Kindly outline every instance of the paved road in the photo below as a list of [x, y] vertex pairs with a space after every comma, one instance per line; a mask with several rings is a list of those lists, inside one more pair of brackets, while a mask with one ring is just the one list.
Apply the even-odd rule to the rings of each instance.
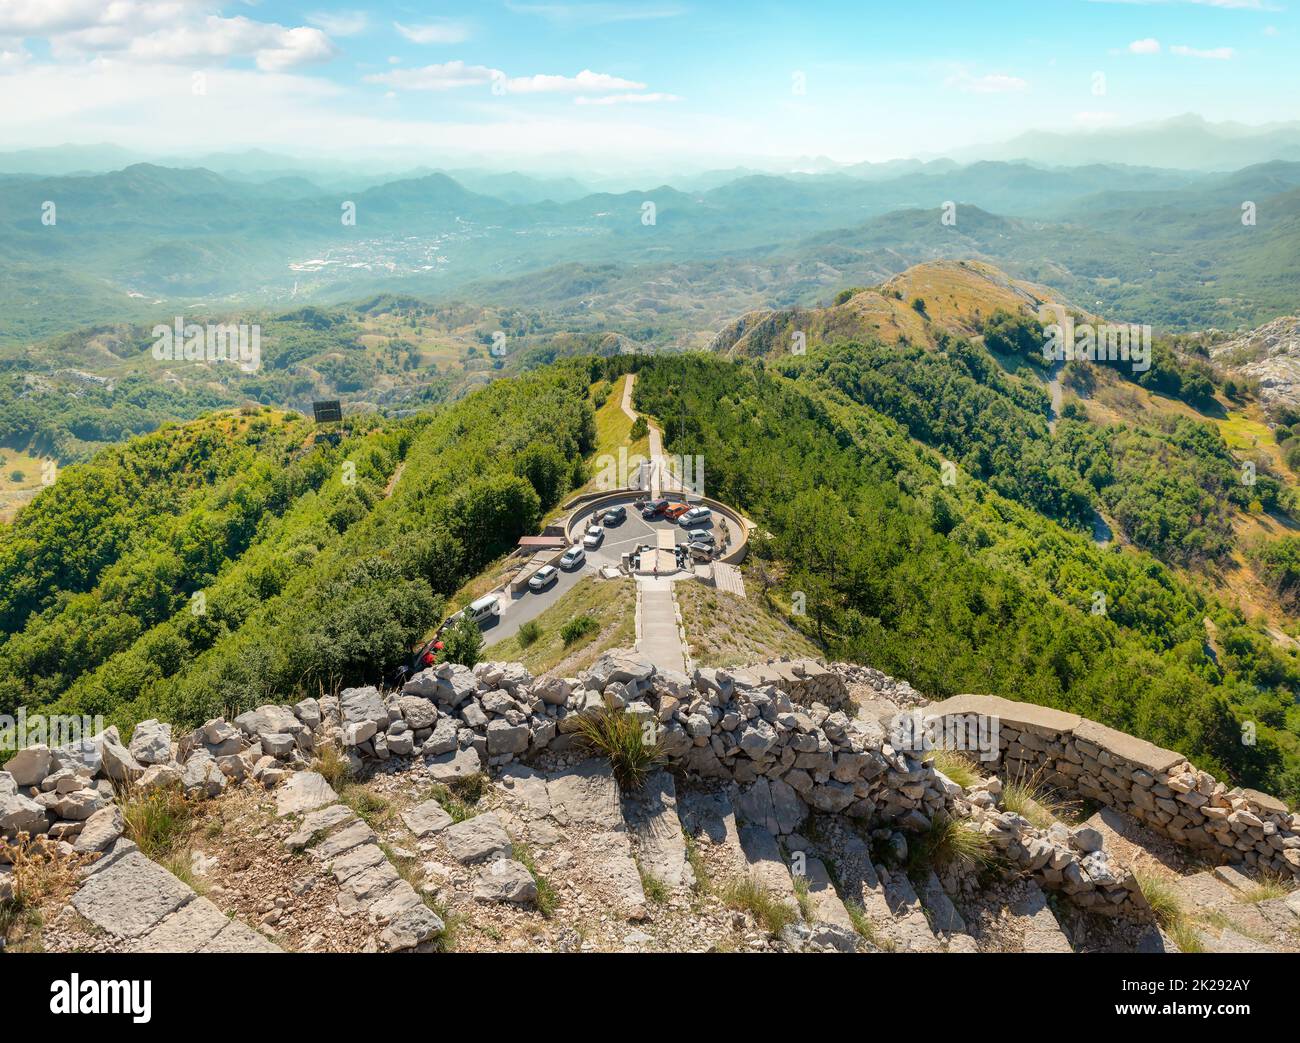
[[638, 513], [629, 508], [627, 519], [620, 525], [605, 529], [606, 535], [601, 547], [587, 552], [587, 563], [582, 568], [568, 572], [562, 571], [555, 584], [539, 594], [529, 591], [512, 597], [505, 595], [506, 600], [498, 618], [484, 622], [481, 627], [486, 645], [514, 636], [522, 624], [537, 617], [553, 605], [585, 575], [594, 575], [603, 564], [618, 565], [622, 553], [632, 550], [639, 545], [655, 543], [654, 530], [659, 529], [673, 529], [678, 543], [686, 542], [686, 533], [678, 524], [663, 519], [652, 522], [644, 521]]

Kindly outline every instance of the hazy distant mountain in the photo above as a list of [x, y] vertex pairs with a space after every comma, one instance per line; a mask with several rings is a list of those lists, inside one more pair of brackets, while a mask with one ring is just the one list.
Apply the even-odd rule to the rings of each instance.
[[1300, 122], [1250, 126], [1233, 122], [1211, 123], [1198, 116], [1190, 114], [1166, 120], [1122, 127], [1064, 132], [1030, 131], [1003, 144], [979, 146], [954, 152], [955, 158], [964, 160], [981, 159], [1019, 160], [1068, 166], [1097, 163], [1168, 167], [1198, 170], [1233, 170], [1243, 166], [1277, 160], [1300, 161]]
[[142, 154], [110, 144], [86, 145], [68, 145], [0, 152], [0, 172], [16, 174], [63, 175], [79, 172], [97, 173], [120, 169], [145, 158]]
[[[266, 154], [263, 178], [234, 178], [203, 168], [137, 164], [103, 174], [56, 177], [27, 174], [0, 177], [0, 341], [20, 342], [94, 322], [191, 307], [282, 306], [390, 291], [446, 299], [471, 283], [526, 276], [560, 264], [646, 266], [706, 264], [699, 293], [710, 294], [745, 284], [772, 303], [824, 291], [842, 277], [874, 279], [928, 258], [977, 258], [1011, 266], [1012, 272], [1107, 305], [1111, 314], [1176, 329], [1261, 323], [1290, 308], [1300, 267], [1293, 237], [1300, 222], [1300, 165], [1276, 162], [1224, 174], [1105, 164], [1063, 168], [1020, 162], [885, 164], [865, 174], [749, 175], [706, 189], [647, 183], [640, 190], [563, 197], [583, 187], [562, 179], [471, 170], [472, 186], [439, 171], [371, 185], [323, 186], [315, 177], [272, 171], [279, 158]], [[1257, 202], [1261, 222], [1247, 231], [1238, 218], [1241, 199]], [[958, 226], [940, 224], [938, 212], [949, 201], [958, 207]], [[57, 225], [39, 219], [45, 201], [57, 201]], [[737, 259], [746, 275], [727, 273], [726, 260]], [[685, 300], [674, 277], [671, 299]], [[649, 298], [626, 283], [636, 302]]]

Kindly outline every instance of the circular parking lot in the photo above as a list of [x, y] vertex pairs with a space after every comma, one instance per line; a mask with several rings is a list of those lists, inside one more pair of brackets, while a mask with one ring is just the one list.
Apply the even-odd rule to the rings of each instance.
[[[689, 530], [662, 515], [648, 520], [643, 518], [635, 503], [648, 497], [645, 492], [630, 491], [612, 494], [577, 508], [566, 521], [569, 544], [581, 544], [588, 529], [594, 526], [602, 533], [599, 546], [585, 549], [585, 561], [573, 569], [557, 569], [557, 579], [540, 592], [525, 589], [515, 594], [502, 592], [499, 613], [481, 624], [485, 640], [490, 643], [512, 636], [522, 624], [538, 616], [580, 581], [582, 576], [594, 573], [607, 566], [619, 568], [623, 556], [641, 546], [657, 546], [657, 532], [671, 531], [676, 547], [689, 542]], [[743, 538], [744, 526], [737, 516], [710, 504], [713, 514], [711, 520], [689, 528], [709, 530], [719, 545], [725, 544], [724, 533], [730, 533], [732, 543]], [[627, 513], [622, 521], [610, 524], [596, 518], [616, 506], [623, 506]], [[686, 502], [667, 495], [669, 502]]]

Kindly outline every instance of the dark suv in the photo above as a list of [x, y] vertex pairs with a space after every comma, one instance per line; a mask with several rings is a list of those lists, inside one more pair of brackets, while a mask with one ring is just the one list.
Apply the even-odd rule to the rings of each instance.
[[649, 501], [643, 508], [641, 512], [643, 519], [649, 520], [660, 516], [668, 506], [670, 501], [663, 499]]

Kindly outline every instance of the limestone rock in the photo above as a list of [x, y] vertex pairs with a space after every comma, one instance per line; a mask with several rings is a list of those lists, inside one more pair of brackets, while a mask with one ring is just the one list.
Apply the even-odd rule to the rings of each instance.
[[452, 816], [435, 800], [429, 800], [413, 807], [402, 814], [403, 821], [415, 836], [423, 838], [440, 832], [453, 824]]
[[536, 882], [526, 867], [513, 859], [500, 858], [490, 863], [488, 867], [480, 872], [475, 881], [473, 894], [476, 901], [487, 902], [523, 903], [537, 900], [538, 892]]
[[125, 831], [125, 823], [121, 809], [116, 805], [110, 805], [97, 811], [88, 818], [73, 848], [79, 853], [91, 853], [104, 851], [114, 843]]
[[155, 719], [139, 722], [135, 727], [128, 750], [138, 763], [145, 766], [172, 762], [172, 751], [171, 746], [172, 730], [170, 724], [164, 724]]
[[18, 787], [38, 786], [52, 770], [51, 750], [43, 743], [19, 750], [4, 766], [5, 771], [11, 776]]
[[303, 771], [295, 773], [276, 790], [277, 813], [278, 817], [309, 812], [338, 801], [338, 796], [321, 775], [313, 771]]
[[21, 794], [16, 794], [0, 798], [0, 836], [13, 837], [20, 833], [28, 833], [33, 835], [44, 832], [49, 824], [49, 819], [45, 810], [35, 801]]
[[447, 827], [443, 832], [443, 837], [449, 853], [464, 865], [483, 861], [489, 858], [509, 855], [512, 846], [510, 839], [496, 814], [489, 812]]

